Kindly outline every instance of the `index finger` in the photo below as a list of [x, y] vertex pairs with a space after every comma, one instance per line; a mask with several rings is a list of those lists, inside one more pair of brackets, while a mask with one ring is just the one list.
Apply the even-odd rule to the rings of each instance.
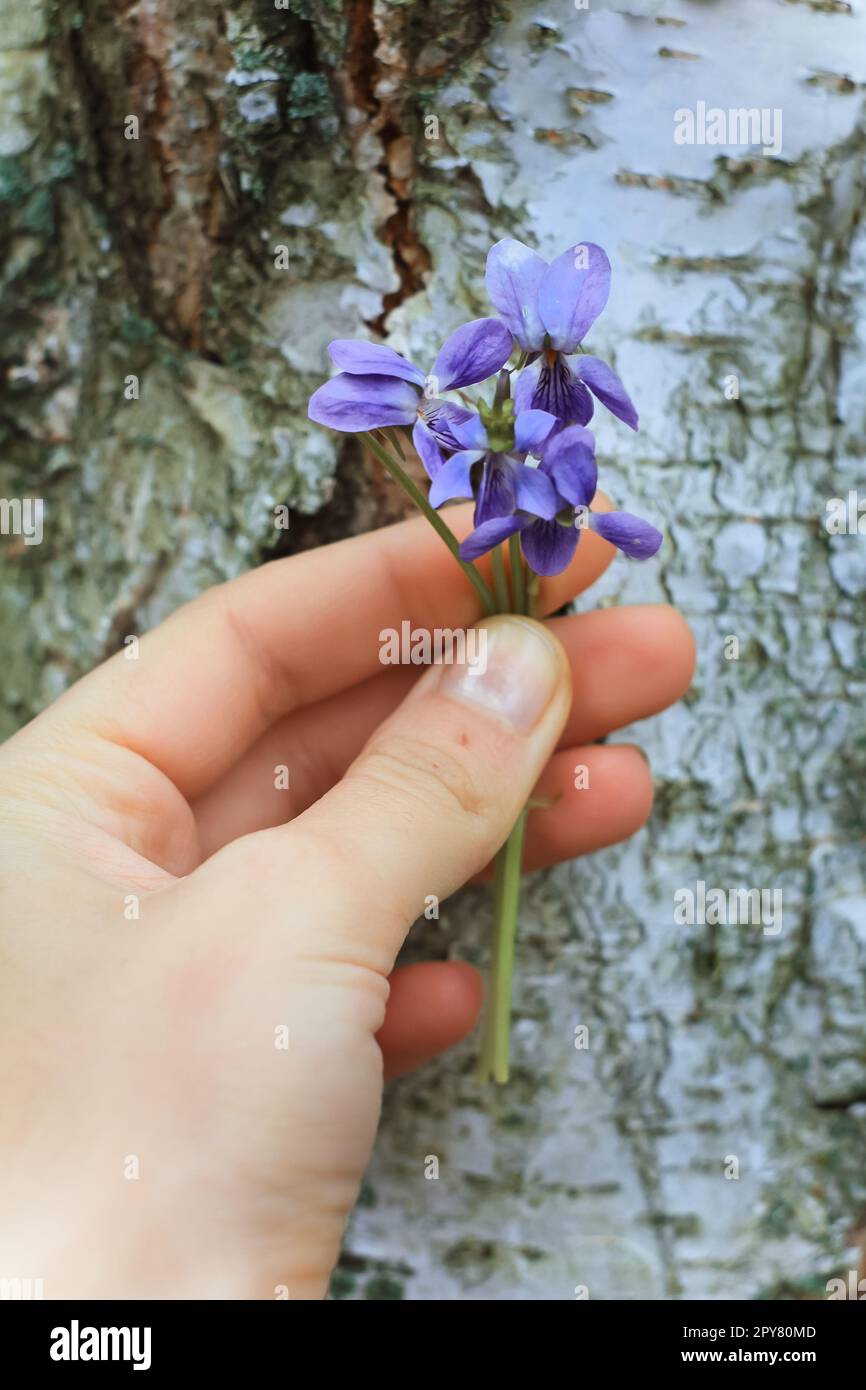
[[[418, 518], [270, 563], [204, 593], [141, 639], [138, 660], [126, 660], [121, 652], [76, 684], [17, 738], [49, 720], [82, 725], [113, 743], [136, 752], [168, 776], [188, 800], [200, 795], [224, 774], [277, 718], [364, 680], [380, 668], [380, 632], [406, 621], [415, 629], [471, 627], [482, 615], [476, 592], [443, 543], [424, 519]], [[543, 581], [539, 597], [540, 612], [552, 612], [591, 584], [609, 564], [614, 548], [592, 531], [585, 531], [570, 567], [554, 579]], [[459, 539], [471, 529], [472, 507], [451, 507], [443, 514]], [[489, 557], [478, 568], [489, 577]], [[605, 509], [606, 499], [597, 499], [596, 510]]]

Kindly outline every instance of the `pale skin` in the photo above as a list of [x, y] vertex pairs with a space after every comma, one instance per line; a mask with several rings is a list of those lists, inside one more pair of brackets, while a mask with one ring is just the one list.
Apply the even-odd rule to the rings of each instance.
[[[448, 684], [442, 669], [382, 668], [379, 635], [387, 627], [468, 627], [481, 618], [475, 593], [425, 521], [417, 520], [274, 563], [206, 593], [142, 639], [137, 660], [118, 655], [83, 679], [0, 749], [0, 960], [0, 1188], [1, 1276], [42, 1277], [47, 1297], [323, 1297], [375, 1138], [384, 1079], [426, 1062], [473, 1030], [484, 988], [475, 969], [453, 960], [393, 969], [398, 950], [431, 894], [442, 901], [488, 865], [533, 789], [555, 804], [531, 813], [525, 856], [528, 870], [587, 853], [635, 833], [650, 813], [653, 781], [644, 756], [630, 744], [600, 746], [594, 740], [672, 704], [690, 683], [695, 653], [687, 624], [667, 606], [614, 608], [546, 621], [492, 619], [491, 646], [521, 677], [485, 694]], [[595, 582], [616, 552], [587, 531], [567, 572], [541, 586], [541, 613], [551, 613]], [[466, 508], [446, 512], [458, 534], [470, 525]], [[575, 766], [589, 768], [589, 787], [573, 789]], [[278, 766], [289, 768], [289, 791], [274, 786]]]

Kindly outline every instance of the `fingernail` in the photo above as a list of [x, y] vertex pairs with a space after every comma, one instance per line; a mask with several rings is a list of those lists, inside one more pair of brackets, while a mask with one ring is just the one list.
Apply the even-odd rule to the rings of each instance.
[[494, 618], [477, 626], [483, 657], [472, 665], [443, 666], [439, 668], [438, 693], [448, 698], [471, 704], [500, 719], [522, 734], [529, 733], [538, 722], [550, 703], [560, 681], [561, 669], [559, 654], [554, 643], [540, 626], [511, 615]]

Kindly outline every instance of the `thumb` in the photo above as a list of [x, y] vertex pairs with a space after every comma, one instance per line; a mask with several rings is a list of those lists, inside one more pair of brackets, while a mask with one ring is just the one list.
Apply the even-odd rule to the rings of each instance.
[[548, 628], [526, 617], [498, 616], [477, 625], [474, 664], [436, 665], [426, 672], [394, 714], [376, 731], [340, 783], [281, 833], [316, 842], [339, 846], [339, 861], [349, 872], [354, 900], [376, 903], [375, 920], [353, 911], [354, 931], [363, 934], [366, 948], [382, 949], [389, 969], [411, 923], [423, 912], [427, 897], [445, 898], [485, 866], [504, 843], [558, 741], [571, 704], [571, 679], [567, 656]]

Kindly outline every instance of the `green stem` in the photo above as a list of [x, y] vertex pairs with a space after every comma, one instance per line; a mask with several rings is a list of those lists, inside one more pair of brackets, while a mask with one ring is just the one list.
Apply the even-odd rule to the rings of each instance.
[[475, 566], [462, 561], [459, 552], [459, 542], [439, 514], [431, 507], [421, 491], [396, 460], [390, 456], [369, 432], [361, 432], [360, 437], [409, 496], [437, 532], [461, 567], [478, 594], [487, 615], [495, 615], [497, 608], [493, 593]]
[[495, 915], [489, 986], [480, 1069], [480, 1080], [505, 1084], [509, 1078], [511, 996], [521, 876], [523, 845], [527, 813], [525, 809], [496, 859]]
[[[478, 1079], [485, 1084], [493, 1079], [494, 1026], [495, 1014], [494, 1000], [495, 988], [494, 961], [495, 938], [491, 950], [491, 957], [488, 978], [487, 992], [484, 1003], [481, 1050], [478, 1068]], [[493, 921], [494, 925], [500, 921], [505, 845], [497, 855], [495, 863], [494, 897]]]
[[524, 565], [518, 533], [514, 533], [509, 539], [509, 551], [512, 593], [514, 601], [514, 611], [519, 614], [527, 614]]
[[[494, 918], [488, 988], [485, 1006], [479, 1074], [480, 1081], [506, 1084], [509, 1075], [511, 1000], [515, 945], [521, 886], [522, 853], [527, 811], [525, 807], [496, 858], [495, 871]], [[492, 555], [494, 583], [499, 612], [526, 612], [526, 593], [523, 560], [516, 534], [509, 541], [511, 596], [504, 566], [504, 545], [496, 547]]]
[[[392, 428], [390, 432], [390, 441], [393, 445], [401, 463], [405, 462], [405, 456], [400, 441], [398, 432], [396, 428]], [[389, 436], [382, 431], [380, 433], [383, 443], [383, 445], [388, 442]]]
[[507, 613], [513, 611], [510, 599], [504, 564], [504, 549], [502, 545], [497, 545], [492, 553], [492, 566], [497, 609], [498, 613]]
[[[511, 997], [525, 827], [528, 810], [524, 808], [496, 860], [493, 936], [488, 997], [486, 1004], [480, 1070], [480, 1079], [503, 1084], [509, 1080]], [[460, 559], [458, 540], [399, 463], [369, 432], [359, 436], [425, 516], [456, 559], [477, 592], [487, 614], [514, 612], [534, 614], [539, 580], [530, 572], [528, 585], [517, 536], [510, 538], [511, 596], [504, 564], [504, 546], [496, 547], [492, 555], [495, 595], [476, 568]]]

